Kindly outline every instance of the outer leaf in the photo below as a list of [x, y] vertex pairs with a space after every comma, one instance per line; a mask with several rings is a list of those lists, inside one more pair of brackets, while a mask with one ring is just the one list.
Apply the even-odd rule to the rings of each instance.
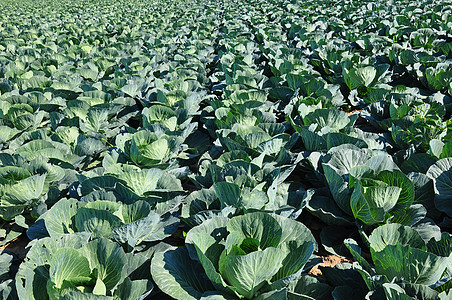
[[391, 171], [386, 170], [378, 173], [377, 178], [381, 180], [391, 186], [396, 186], [402, 189], [400, 193], [399, 199], [398, 199], [396, 204], [393, 208], [394, 212], [402, 212], [410, 207], [414, 200], [414, 187], [412, 182], [408, 178], [405, 174], [398, 170], [395, 169]]
[[402, 188], [391, 186], [377, 186], [363, 187], [359, 184], [357, 184], [351, 198], [351, 202], [350, 203], [353, 214], [355, 218], [360, 220], [369, 225], [375, 224], [384, 221], [385, 214], [395, 206]]
[[396, 277], [400, 279], [403, 279], [411, 283], [430, 285], [438, 281], [441, 277], [449, 262], [449, 258], [437, 256], [433, 254], [405, 245], [387, 245], [382, 251], [374, 253], [372, 256], [374, 261], [377, 273], [386, 275], [390, 281], [391, 280]]
[[347, 214], [352, 215], [352, 211], [350, 205], [350, 198], [351, 194], [348, 188], [348, 183], [346, 183], [344, 179], [340, 175], [336, 173], [337, 172], [327, 164], [323, 164], [323, 168], [326, 179], [332, 195], [335, 201], [340, 208]]
[[162, 240], [166, 237], [172, 235], [176, 231], [179, 224], [178, 218], [172, 216], [166, 217], [166, 219], [162, 220], [159, 214], [152, 212], [147, 217], [115, 229], [112, 233], [112, 238], [120, 243], [124, 244], [126, 243], [133, 247], [145, 241], [147, 242], [158, 241]]
[[245, 255], [227, 255], [222, 264], [220, 262], [220, 272], [227, 282], [236, 288], [238, 293], [248, 298], [252, 298], [261, 287], [275, 275], [280, 268], [284, 256], [282, 251], [271, 247], [269, 247], [262, 251], [258, 251]]
[[85, 293], [73, 291], [66, 294], [60, 299], [65, 300], [114, 300], [114, 298], [112, 297], [100, 295], [96, 295], [88, 293]]
[[369, 237], [370, 247], [373, 252], [377, 252], [381, 251], [388, 245], [408, 245], [414, 248], [423, 249], [425, 250], [425, 243], [422, 238], [417, 231], [409, 227], [398, 224], [386, 224], [375, 229]]
[[77, 250], [70, 248], [62, 248], [55, 253], [52, 258], [50, 262], [50, 271], [49, 269], [50, 278], [55, 285], [58, 290], [62, 287], [64, 281], [81, 283], [82, 282], [87, 282], [91, 280], [90, 276], [91, 272], [88, 260], [80, 254]]
[[27, 178], [17, 183], [6, 189], [5, 193], [2, 198], [2, 205], [15, 205], [26, 204], [30, 203], [34, 199], [39, 198], [43, 192], [46, 174], [42, 175], [35, 175]]
[[73, 233], [74, 231], [72, 219], [75, 215], [77, 211], [77, 199], [61, 199], [47, 212], [44, 218], [45, 226], [50, 236], [56, 236], [68, 233]]
[[81, 207], [83, 208], [79, 208], [75, 216], [75, 224], [78, 231], [83, 231], [92, 232], [95, 238], [100, 236], [109, 237], [112, 235], [112, 231], [116, 228], [122, 225], [122, 221], [116, 216], [109, 212], [108, 211]]
[[272, 217], [276, 219], [281, 227], [281, 235], [280, 244], [287, 243], [291, 241], [296, 241], [300, 243], [309, 242], [313, 242], [314, 251], [317, 251], [317, 244], [315, 239], [311, 232], [305, 225], [300, 222], [287, 218], [278, 215], [272, 214]]
[[305, 299], [309, 299], [324, 300], [331, 299], [331, 293], [333, 289], [328, 285], [324, 283], [319, 282], [314, 276], [308, 275], [301, 275], [296, 282], [290, 285], [289, 290], [287, 297], [288, 300]]
[[214, 188], [217, 195], [221, 202], [221, 207], [223, 208], [227, 206], [239, 206], [241, 203], [240, 191], [239, 187], [235, 184], [233, 183], [223, 182], [219, 182], [214, 184]]
[[368, 88], [373, 81], [377, 73], [376, 67], [372, 66], [365, 66], [367, 67], [362, 67], [352, 71], [360, 83], [361, 83]]
[[344, 112], [339, 110], [333, 109], [318, 109], [313, 112], [308, 114], [304, 119], [304, 123], [308, 126], [314, 123], [318, 124], [321, 128], [328, 127], [335, 131], [338, 131], [342, 129], [347, 126], [350, 122], [349, 116]]
[[98, 269], [98, 278], [102, 280], [108, 291], [111, 291], [117, 284], [121, 278], [121, 273], [123, 268], [127, 261], [124, 251], [120, 247], [119, 245], [104, 238], [100, 238], [86, 244], [84, 248], [84, 252], [88, 258], [91, 269]]
[[153, 286], [150, 280], [137, 280], [131, 281], [130, 278], [126, 278], [117, 288], [114, 293], [115, 296], [122, 300], [141, 300], [145, 298], [153, 290]]
[[189, 299], [193, 300], [201, 298], [204, 292], [214, 289], [207, 278], [201, 265], [198, 263], [190, 259], [187, 250], [184, 248], [173, 248], [164, 252], [160, 252], [155, 254], [152, 260], [151, 269], [152, 278], [160, 289], [165, 293], [176, 299], [181, 300]]
[[302, 244], [295, 241], [290, 241], [279, 248], [286, 252], [286, 255], [283, 260], [281, 269], [279, 269], [277, 273], [272, 279], [272, 281], [280, 280], [294, 274], [299, 274], [303, 269], [303, 268], [310, 258], [314, 251], [314, 242], [306, 242]]
[[224, 217], [214, 217], [209, 220], [204, 221], [202, 224], [194, 227], [188, 232], [185, 240], [190, 257], [195, 260], [198, 258], [195, 250], [191, 245], [196, 245], [202, 253], [204, 253], [215, 266], [218, 266], [218, 260], [220, 255], [224, 248], [224, 246], [219, 243], [225, 240], [228, 234], [226, 227], [229, 219]]
[[445, 158], [438, 161], [433, 165], [429, 169], [426, 175], [433, 179], [434, 183], [435, 197], [435, 205], [438, 210], [444, 212], [450, 216], [452, 216], [452, 206], [450, 200], [452, 197], [452, 158]]
[[253, 238], [259, 241], [260, 247], [261, 249], [265, 249], [268, 247], [277, 247], [281, 241], [282, 233], [282, 229], [277, 220], [267, 213], [259, 212], [251, 213], [245, 215], [232, 218], [227, 225], [227, 230], [230, 232], [236, 232], [244, 238]]

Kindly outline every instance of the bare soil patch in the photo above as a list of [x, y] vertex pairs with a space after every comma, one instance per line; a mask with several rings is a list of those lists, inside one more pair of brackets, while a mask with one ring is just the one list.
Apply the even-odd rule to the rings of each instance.
[[309, 274], [311, 274], [315, 276], [321, 276], [322, 274], [321, 269], [320, 271], [319, 267], [330, 267], [332, 268], [338, 264], [341, 264], [345, 262], [350, 262], [348, 259], [344, 258], [334, 255], [326, 255], [328, 256], [323, 256], [321, 257], [323, 261], [322, 263], [318, 264], [312, 268], [309, 272]]

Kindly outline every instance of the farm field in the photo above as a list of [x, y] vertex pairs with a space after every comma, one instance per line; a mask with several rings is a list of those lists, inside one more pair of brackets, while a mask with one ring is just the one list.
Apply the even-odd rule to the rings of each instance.
[[243, 299], [265, 300], [326, 299], [452, 299], [452, 5], [451, 1], [283, 0], [175, 0], [78, 0], [0, 0], [0, 299], [48, 300]]

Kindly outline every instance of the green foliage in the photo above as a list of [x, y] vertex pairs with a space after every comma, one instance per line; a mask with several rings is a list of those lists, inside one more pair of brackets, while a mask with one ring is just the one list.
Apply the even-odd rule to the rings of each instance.
[[[386, 1], [200, 0], [190, 1], [134, 0], [94, 1], [4, 0], [0, 4], [0, 246], [6, 247], [1, 256], [0, 289], [1, 299], [117, 299], [140, 300], [170, 296], [176, 299], [448, 299], [452, 287], [450, 221], [452, 214], [452, 130], [451, 4], [447, 1]], [[318, 248], [351, 261], [331, 268], [321, 268], [321, 279], [306, 273], [318, 262]], [[30, 238], [27, 254], [6, 252]]]

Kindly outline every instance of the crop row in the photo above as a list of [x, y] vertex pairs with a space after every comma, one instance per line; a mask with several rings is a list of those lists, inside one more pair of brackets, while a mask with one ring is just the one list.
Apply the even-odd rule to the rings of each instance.
[[[0, 296], [4, 299], [242, 299], [449, 299], [452, 282], [452, 205], [450, 201], [452, 191], [452, 24], [451, 5], [446, 1], [367, 1], [211, 0], [19, 1], [5, 0], [0, 3], [0, 208], [2, 246], [7, 248], [0, 256]], [[323, 276], [308, 274], [326, 253], [345, 258], [347, 262], [331, 267], [320, 267]], [[7, 249], [18, 240], [30, 241], [21, 254]]]

